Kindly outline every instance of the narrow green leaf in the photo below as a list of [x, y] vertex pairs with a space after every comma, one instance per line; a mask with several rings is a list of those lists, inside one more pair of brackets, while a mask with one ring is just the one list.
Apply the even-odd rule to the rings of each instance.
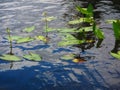
[[18, 56], [6, 54], [2, 54], [4, 55], [0, 56], [0, 59], [8, 61], [20, 61], [22, 59], [18, 57]]
[[89, 17], [93, 17], [93, 5], [91, 4], [89, 4], [87, 10], [89, 13]]
[[114, 53], [110, 52], [111, 55], [116, 58], [120, 60], [120, 54], [118, 53]]
[[82, 13], [83, 14], [87, 15], [92, 14], [88, 12], [86, 8], [81, 8], [80, 6], [76, 6], [76, 10]]
[[27, 32], [28, 33], [33, 31], [34, 29], [35, 31], [35, 26], [30, 26], [32, 27], [26, 27], [23, 31], [23, 32]]
[[58, 46], [67, 46], [72, 45], [81, 44], [85, 42], [84, 40], [68, 40], [70, 41], [64, 40], [66, 41], [62, 41], [58, 43]]
[[114, 22], [116, 22], [116, 20], [106, 20], [106, 23], [111, 24]]
[[24, 43], [29, 42], [35, 40], [33, 38], [29, 37], [23, 37], [25, 38], [21, 38], [17, 40], [17, 43]]
[[48, 39], [44, 36], [38, 35], [40, 36], [35, 36], [35, 37], [36, 40], [40, 40], [46, 42], [47, 40]]
[[75, 54], [74, 56], [74, 54], [68, 54], [66, 55], [62, 55], [64, 56], [60, 57], [60, 59], [65, 60], [70, 60], [74, 59]]
[[42, 21], [51, 21], [56, 19], [56, 17], [52, 16], [48, 17], [42, 18]]
[[27, 55], [22, 56], [26, 59], [34, 61], [41, 61], [41, 56], [37, 54], [33, 53], [32, 54], [31, 52]]
[[[17, 40], [23, 37], [19, 36], [11, 36], [12, 40]], [[10, 40], [9, 36], [8, 38], [7, 36], [6, 39]]]

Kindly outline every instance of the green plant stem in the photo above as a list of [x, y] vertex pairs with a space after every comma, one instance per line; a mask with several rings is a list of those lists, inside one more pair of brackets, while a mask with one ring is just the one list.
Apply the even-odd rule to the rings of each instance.
[[12, 40], [9, 28], [7, 28], [7, 31], [9, 40], [10, 46], [10, 50], [9, 54], [12, 55], [13, 55], [13, 53], [12, 50], [13, 52], [12, 47], [13, 49], [12, 44]]

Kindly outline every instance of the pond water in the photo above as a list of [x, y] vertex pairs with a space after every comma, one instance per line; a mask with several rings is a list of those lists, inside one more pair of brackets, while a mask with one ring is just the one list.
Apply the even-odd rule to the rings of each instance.
[[[7, 36], [6, 31], [7, 27], [11, 29], [11, 34], [14, 35], [25, 36], [29, 35], [20, 31], [27, 27], [35, 25], [36, 29], [34, 33], [30, 33], [31, 36], [38, 35], [44, 35], [43, 28], [45, 24], [41, 19], [43, 18], [42, 14], [45, 10], [48, 14], [48, 16], [55, 16], [57, 19], [49, 23], [49, 26], [56, 28], [69, 27], [67, 23], [75, 14], [75, 4], [79, 4], [82, 6], [86, 6], [90, 2], [94, 4], [95, 10], [95, 18], [98, 23], [105, 34], [105, 38], [102, 43], [100, 48], [96, 48], [95, 45], [89, 49], [82, 52], [80, 48], [71, 46], [64, 47], [60, 47], [56, 44], [61, 40], [61, 38], [58, 33], [49, 33], [50, 40], [48, 44], [45, 44], [41, 41], [37, 41], [26, 43], [21, 44], [17, 44], [13, 43], [13, 51], [16, 55], [21, 56], [29, 52], [34, 52], [39, 54], [43, 57], [41, 62], [35, 62], [27, 60], [23, 60], [19, 62], [13, 62], [13, 63], [1, 60], [0, 61], [0, 90], [62, 90], [60, 89], [67, 90], [119, 90], [120, 86], [120, 71], [119, 67], [120, 65], [120, 61], [112, 57], [109, 53], [114, 47], [115, 41], [113, 34], [112, 27], [111, 25], [104, 23], [109, 19], [120, 19], [120, 4], [118, 0], [90, 0], [86, 1], [82, 0], [74, 0], [74, 2], [71, 0], [16, 0], [0, 0], [0, 54], [9, 53], [9, 42], [4, 38]], [[60, 59], [61, 56], [70, 53], [75, 53], [79, 54], [88, 61], [81, 63], [76, 63], [69, 61], [65, 61]]]

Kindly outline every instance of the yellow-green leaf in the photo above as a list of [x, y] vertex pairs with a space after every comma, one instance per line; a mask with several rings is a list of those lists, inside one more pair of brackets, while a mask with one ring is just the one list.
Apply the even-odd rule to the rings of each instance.
[[66, 60], [70, 60], [74, 59], [74, 56], [76, 55], [72, 54], [66, 54], [68, 55], [64, 55], [59, 59]]
[[35, 31], [35, 26], [30, 26], [32, 27], [27, 27], [22, 31], [27, 32], [28, 32], [28, 33], [33, 31], [34, 29]]
[[24, 43], [29, 42], [35, 40], [33, 38], [29, 37], [23, 37], [25, 38], [21, 38], [17, 40], [17, 43]]
[[18, 57], [18, 56], [6, 54], [2, 54], [4, 55], [0, 56], [0, 59], [8, 61], [20, 61], [22, 59]]
[[27, 55], [22, 56], [26, 59], [34, 61], [41, 61], [41, 56], [35, 53], [31, 53], [31, 52]]

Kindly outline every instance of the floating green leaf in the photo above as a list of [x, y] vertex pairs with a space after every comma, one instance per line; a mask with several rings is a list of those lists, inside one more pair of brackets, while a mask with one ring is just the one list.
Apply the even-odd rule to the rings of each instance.
[[64, 55], [59, 59], [66, 60], [70, 60], [74, 59], [74, 56], [76, 55], [72, 54], [66, 54], [68, 55]]
[[8, 61], [20, 61], [22, 59], [18, 57], [18, 56], [6, 54], [2, 54], [4, 55], [0, 56], [0, 59]]
[[23, 31], [23, 32], [27, 32], [28, 33], [33, 31], [34, 29], [35, 31], [35, 26], [30, 26], [32, 27], [26, 27]]
[[111, 55], [116, 58], [120, 60], [120, 51], [119, 51], [116, 53], [110, 52]]
[[116, 22], [116, 20], [106, 20], [106, 23], [111, 24], [114, 22]]
[[34, 61], [41, 61], [41, 56], [37, 54], [33, 53], [32, 54], [31, 52], [27, 55], [22, 56], [26, 59]]
[[29, 42], [35, 40], [33, 38], [29, 37], [23, 37], [25, 38], [21, 38], [17, 40], [17, 43], [24, 43]]

